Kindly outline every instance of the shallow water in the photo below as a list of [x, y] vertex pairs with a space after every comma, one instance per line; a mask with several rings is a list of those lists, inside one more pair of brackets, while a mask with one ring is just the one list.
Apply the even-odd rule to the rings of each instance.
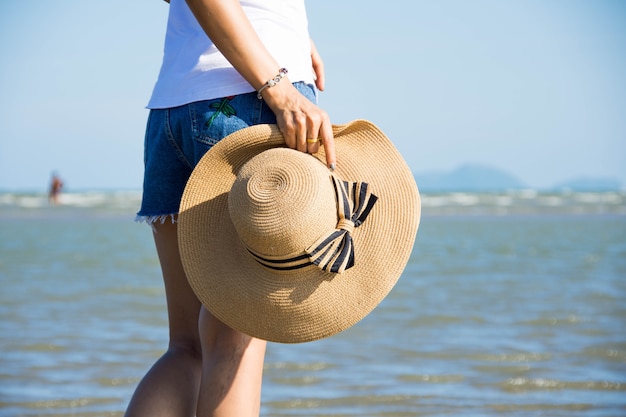
[[[459, 194], [424, 196], [424, 214], [410, 263], [393, 291], [374, 312], [348, 331], [324, 340], [300, 345], [269, 344], [265, 368], [262, 415], [267, 416], [567, 416], [626, 416], [626, 214], [623, 194], [527, 195], [483, 195]], [[68, 195], [63, 206], [50, 208], [41, 196], [2, 194], [0, 200], [0, 416], [121, 416], [138, 381], [167, 344], [167, 323], [162, 285], [149, 227], [132, 223], [136, 194]]]

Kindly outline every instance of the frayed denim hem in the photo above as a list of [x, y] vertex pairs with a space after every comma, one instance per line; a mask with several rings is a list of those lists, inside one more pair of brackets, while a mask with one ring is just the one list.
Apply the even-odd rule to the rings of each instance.
[[135, 222], [140, 223], [144, 222], [149, 225], [150, 225], [153, 231], [156, 232], [155, 223], [159, 222], [162, 224], [164, 224], [168, 218], [171, 219], [172, 224], [177, 223], [177, 213], [172, 213], [174, 214], [169, 214], [152, 216], [148, 216], [136, 215]]

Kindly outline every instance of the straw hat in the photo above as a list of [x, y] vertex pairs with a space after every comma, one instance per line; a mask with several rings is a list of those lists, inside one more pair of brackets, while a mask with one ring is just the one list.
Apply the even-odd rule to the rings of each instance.
[[334, 127], [337, 168], [332, 174], [326, 167], [323, 148], [315, 156], [285, 148], [283, 136], [275, 125], [257, 125], [236, 132], [223, 139], [204, 155], [194, 170], [186, 186], [180, 208], [178, 231], [181, 257], [189, 282], [199, 299], [212, 314], [229, 326], [249, 335], [270, 341], [287, 343], [306, 342], [333, 335], [355, 324], [375, 308], [390, 291], [403, 271], [411, 253], [420, 218], [420, 198], [412, 173], [389, 139], [371, 122], [360, 120]]

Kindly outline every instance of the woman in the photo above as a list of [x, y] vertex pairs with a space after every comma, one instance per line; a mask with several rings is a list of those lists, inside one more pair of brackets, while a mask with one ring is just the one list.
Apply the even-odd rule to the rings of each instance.
[[262, 373], [266, 342], [247, 336], [224, 325], [203, 308], [189, 286], [182, 267], [178, 250], [176, 216], [186, 181], [197, 162], [212, 145], [234, 131], [257, 123], [276, 123], [288, 147], [310, 153], [317, 152], [321, 142], [325, 148], [327, 165], [333, 170], [336, 162], [331, 122], [326, 112], [315, 105], [315, 85], [322, 91], [324, 87], [323, 65], [308, 34], [304, 0], [254, 0], [241, 3], [236, 0], [171, 0], [162, 67], [149, 104], [150, 114], [146, 131], [144, 193], [138, 218], [151, 224], [165, 284], [170, 334], [169, 349], [153, 366], [139, 384], [127, 409], [126, 416], [259, 416]]

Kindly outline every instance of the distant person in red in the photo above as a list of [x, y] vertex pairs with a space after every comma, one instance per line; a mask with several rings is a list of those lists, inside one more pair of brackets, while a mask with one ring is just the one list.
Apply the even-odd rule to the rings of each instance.
[[49, 191], [49, 202], [54, 205], [58, 204], [58, 198], [61, 191], [63, 187], [63, 182], [55, 171], [52, 174]]

